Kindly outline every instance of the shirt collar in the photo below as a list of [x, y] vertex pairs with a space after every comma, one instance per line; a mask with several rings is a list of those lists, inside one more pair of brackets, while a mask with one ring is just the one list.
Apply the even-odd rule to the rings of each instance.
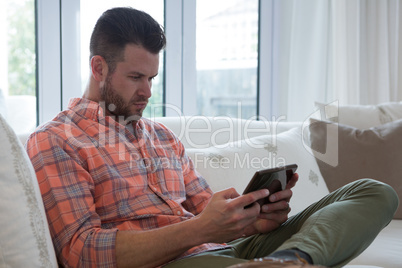
[[[104, 110], [102, 106], [97, 102], [92, 101], [88, 99], [82, 98], [73, 98], [69, 100], [68, 108], [78, 114], [82, 115], [82, 116], [95, 121], [99, 122], [99, 119], [104, 118]], [[138, 126], [138, 122], [141, 122], [141, 119], [137, 121], [136, 125]], [[128, 124], [133, 124], [133, 122], [128, 122]], [[124, 126], [127, 123], [123, 123]]]
[[100, 117], [101, 118], [104, 117], [104, 112], [103, 108], [99, 105], [99, 103], [83, 98], [73, 98], [69, 101], [68, 108], [76, 113], [81, 115], [89, 119], [98, 121]]

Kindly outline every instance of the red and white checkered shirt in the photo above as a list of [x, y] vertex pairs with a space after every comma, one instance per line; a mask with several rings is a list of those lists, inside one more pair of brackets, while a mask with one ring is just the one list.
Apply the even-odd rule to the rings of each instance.
[[[102, 107], [96, 102], [78, 98], [70, 100], [69, 109], [60, 113], [56, 118], [37, 129], [29, 138], [26, 148], [36, 172], [46, 211], [52, 238], [59, 261], [62, 265], [76, 267], [116, 267], [115, 246], [116, 231], [121, 230], [147, 230], [157, 228], [187, 220], [200, 213], [205, 207], [210, 199], [212, 192], [206, 182], [195, 170], [192, 162], [185, 153], [183, 145], [173, 133], [162, 125], [142, 118], [134, 126], [134, 134], [111, 117], [105, 116]], [[226, 246], [218, 244], [204, 244], [188, 250], [181, 257]]]

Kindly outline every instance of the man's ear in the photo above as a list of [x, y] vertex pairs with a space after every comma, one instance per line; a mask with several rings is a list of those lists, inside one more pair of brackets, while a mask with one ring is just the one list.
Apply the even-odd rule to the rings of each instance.
[[108, 70], [108, 66], [105, 60], [102, 56], [96, 55], [91, 58], [91, 72], [93, 77], [96, 81], [100, 82], [104, 81], [107, 76]]

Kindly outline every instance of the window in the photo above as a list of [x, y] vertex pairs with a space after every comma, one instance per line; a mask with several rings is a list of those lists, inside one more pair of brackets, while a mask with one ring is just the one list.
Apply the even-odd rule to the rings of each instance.
[[17, 134], [23, 134], [32, 132], [36, 126], [36, 62], [35, 29], [35, 0], [4, 0], [0, 2], [0, 34], [3, 38], [0, 38], [0, 112]]
[[[269, 105], [260, 106], [262, 96], [267, 104], [271, 96], [270, 73], [270, 58], [271, 53], [269, 23], [272, 2], [255, 0], [152, 0], [148, 1], [138, 0], [99, 1], [91, 0], [63, 0], [59, 1], [43, 0], [36, 0], [38, 4], [38, 26], [40, 58], [38, 62], [40, 75], [39, 90], [40, 123], [50, 120], [56, 113], [67, 107], [68, 100], [73, 97], [80, 97], [87, 84], [89, 71], [89, 39], [96, 20], [107, 9], [118, 6], [130, 6], [146, 11], [165, 27], [167, 38], [167, 47], [161, 58], [159, 75], [153, 86], [153, 96], [144, 115], [145, 117], [186, 115], [227, 116], [241, 117], [247, 119], [257, 115], [270, 116]], [[258, 88], [263, 88], [264, 92], [259, 92]], [[60, 99], [61, 104], [53, 100]]]
[[[361, 98], [355, 95], [365, 95], [366, 89], [358, 76], [350, 74], [343, 66], [349, 66], [353, 73], [365, 68], [359, 57], [351, 59], [346, 54], [339, 59], [335, 56], [350, 44], [343, 39], [350, 38], [351, 51], [360, 51], [361, 47], [357, 45], [360, 35], [366, 36], [365, 29], [369, 26], [351, 27], [357, 34], [351, 35], [344, 31], [344, 16], [361, 15], [350, 21], [351, 26], [361, 22], [360, 16], [375, 15], [375, 4], [372, 12], [356, 2], [352, 10], [345, 9], [345, 5], [332, 5], [327, 1], [315, 0], [306, 5], [300, 1], [262, 0], [121, 0], [114, 1], [76, 0], [7, 0], [0, 3], [0, 33], [5, 37], [9, 3], [37, 3], [37, 14], [38, 118], [40, 123], [46, 122], [61, 110], [66, 108], [69, 98], [81, 96], [88, 77], [88, 40], [95, 20], [105, 10], [114, 6], [132, 6], [148, 12], [164, 26], [168, 43], [162, 58], [160, 75], [154, 86], [152, 99], [145, 116], [205, 115], [209, 116], [224, 115], [246, 118], [256, 115], [260, 119], [298, 121], [306, 118], [314, 111], [314, 101], [330, 102], [342, 91], [343, 98], [359, 105]], [[6, 49], [0, 49], [0, 87], [5, 95], [9, 96], [7, 73], [4, 63], [8, 63]], [[381, 11], [385, 25], [391, 25], [389, 32], [393, 33], [397, 20]], [[398, 92], [393, 90], [384, 98], [397, 100]], [[390, 79], [392, 87], [396, 88], [395, 76], [379, 75]], [[385, 32], [380, 30], [373, 35], [375, 40], [383, 40], [375, 37]], [[7, 41], [0, 39], [0, 48], [4, 48]], [[379, 57], [392, 62], [396, 57]], [[33, 19], [34, 15], [24, 16], [22, 20]], [[374, 98], [380, 93], [373, 89]], [[334, 79], [340, 75], [345, 79]], [[333, 39], [340, 35], [340, 41]], [[352, 59], [353, 65], [347, 64]]]
[[209, 116], [226, 116], [248, 118], [257, 115], [257, 87], [258, 47], [258, 0], [224, 0], [219, 1], [213, 0], [198, 0], [196, 8], [197, 12], [196, 29], [196, 55], [197, 77], [197, 113]]

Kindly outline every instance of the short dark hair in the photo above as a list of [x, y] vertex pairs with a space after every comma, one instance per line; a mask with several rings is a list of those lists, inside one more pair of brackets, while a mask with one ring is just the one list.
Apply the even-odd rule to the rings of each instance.
[[148, 14], [142, 11], [129, 7], [119, 7], [110, 9], [104, 12], [98, 20], [93, 30], [90, 42], [90, 58], [96, 55], [102, 56], [105, 60], [111, 72], [114, 72], [117, 62], [124, 60], [123, 57], [124, 50], [127, 44], [135, 44], [141, 46], [151, 53], [158, 54], [166, 45], [166, 38], [164, 32], [163, 27]]

